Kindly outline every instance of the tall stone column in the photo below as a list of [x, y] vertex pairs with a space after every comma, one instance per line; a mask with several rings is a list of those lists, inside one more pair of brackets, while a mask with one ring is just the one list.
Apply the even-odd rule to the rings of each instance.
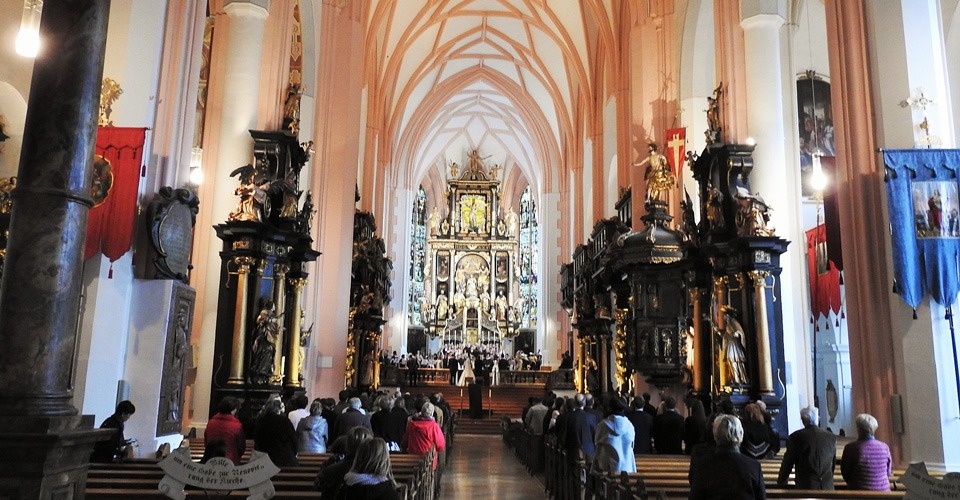
[[93, 416], [80, 417], [72, 404], [72, 377], [74, 365], [84, 235], [91, 199], [89, 195], [110, 0], [47, 0], [40, 27], [43, 44], [33, 72], [18, 175], [19, 185], [13, 192], [12, 216], [5, 269], [0, 287], [0, 409], [0, 485], [4, 499], [83, 498], [89, 454], [95, 441], [106, 436], [104, 432], [92, 430]]
[[[805, 260], [799, 196], [800, 174], [795, 158], [788, 159], [786, 152], [794, 142], [787, 140], [784, 104], [792, 101], [786, 89], [794, 84], [786, 82], [782, 64], [781, 29], [784, 25], [787, 6], [784, 0], [773, 1], [742, 0], [741, 7], [745, 49], [747, 128], [749, 135], [757, 141], [754, 153], [755, 166], [751, 174], [751, 189], [773, 205], [772, 219], [777, 235], [792, 242], [781, 258], [781, 281], [790, 285], [782, 288], [783, 340], [786, 363], [793, 367], [793, 377], [786, 390], [787, 408], [796, 408], [813, 405], [813, 391], [809, 374], [809, 360], [797, 353], [809, 352], [810, 348], [806, 334], [809, 330], [805, 312], [809, 310]], [[791, 429], [800, 428], [799, 413], [787, 414]]]
[[714, 5], [714, 18], [716, 57], [716, 85], [723, 84], [723, 96], [721, 100], [721, 115], [722, 138], [728, 143], [741, 143], [746, 140], [747, 117], [745, 103], [747, 99], [747, 90], [744, 63], [744, 31], [740, 24], [740, 0], [715, 0]]

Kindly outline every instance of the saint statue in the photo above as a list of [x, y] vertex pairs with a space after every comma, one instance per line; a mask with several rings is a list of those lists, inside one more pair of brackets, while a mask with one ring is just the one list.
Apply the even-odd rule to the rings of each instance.
[[726, 376], [721, 378], [726, 386], [749, 384], [749, 378], [747, 374], [746, 357], [744, 344], [745, 340], [745, 335], [742, 325], [732, 315], [729, 308], [724, 309], [725, 326], [721, 332], [721, 347], [722, 367]]
[[669, 194], [676, 184], [676, 178], [670, 167], [666, 157], [658, 152], [658, 146], [654, 143], [649, 143], [649, 162], [644, 176], [647, 187], [647, 191], [646, 202], [649, 204], [658, 202], [664, 205], [668, 204]]
[[769, 223], [770, 218], [769, 211], [769, 206], [757, 195], [751, 195], [749, 193], [737, 196], [738, 207], [737, 220], [739, 236], [773, 236], [775, 233], [774, 229]]
[[518, 216], [511, 206], [505, 218], [507, 232], [507, 236], [514, 237], [517, 235], [518, 223]]
[[712, 96], [707, 97], [708, 103], [708, 108], [706, 111], [708, 124], [708, 128], [705, 132], [706, 141], [708, 145], [720, 142], [720, 131], [721, 133], [719, 101], [722, 95], [722, 83], [714, 89]]
[[496, 311], [498, 320], [502, 321], [507, 319], [507, 301], [502, 291], [498, 295], [495, 301], [496, 305]]
[[373, 382], [375, 370], [375, 362], [374, 351], [370, 349], [363, 357], [361, 361], [361, 368], [359, 384], [361, 386], [371, 386]]
[[299, 135], [300, 117], [300, 104], [303, 92], [302, 87], [298, 84], [289, 84], [287, 96], [284, 107], [283, 127], [295, 135]]
[[467, 156], [468, 160], [468, 164], [467, 169], [470, 173], [475, 175], [482, 170], [483, 166], [483, 158], [481, 158], [477, 149], [473, 149]]
[[254, 339], [252, 346], [250, 360], [250, 378], [253, 383], [261, 385], [268, 383], [274, 374], [275, 360], [280, 331], [274, 303], [268, 300], [264, 304], [256, 320]]
[[444, 320], [447, 318], [448, 310], [449, 306], [448, 305], [447, 297], [444, 295], [440, 295], [437, 300], [437, 320]]
[[459, 165], [455, 162], [451, 162], [450, 167], [449, 165], [450, 171], [450, 177], [455, 179], [457, 175], [459, 170]]
[[723, 196], [718, 189], [711, 187], [708, 192], [707, 207], [707, 215], [708, 229], [711, 231], [723, 231], [726, 227], [722, 204]]
[[439, 208], [435, 205], [427, 219], [428, 236], [435, 236], [439, 233], [439, 229], [440, 217]]

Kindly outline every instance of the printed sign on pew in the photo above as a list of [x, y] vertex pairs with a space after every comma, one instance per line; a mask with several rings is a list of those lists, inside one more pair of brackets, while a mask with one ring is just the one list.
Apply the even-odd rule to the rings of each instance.
[[166, 474], [157, 487], [166, 496], [175, 500], [183, 500], [186, 496], [183, 488], [188, 485], [207, 490], [227, 491], [250, 490], [246, 500], [265, 500], [271, 498], [276, 494], [271, 478], [280, 471], [265, 453], [254, 451], [249, 462], [236, 467], [228, 458], [214, 458], [203, 464], [192, 461], [189, 448], [185, 446], [173, 452], [159, 464], [161, 468]]
[[905, 500], [960, 500], [960, 480], [955, 473], [945, 475], [941, 478], [929, 475], [925, 463], [920, 462], [911, 464], [899, 480], [906, 488]]

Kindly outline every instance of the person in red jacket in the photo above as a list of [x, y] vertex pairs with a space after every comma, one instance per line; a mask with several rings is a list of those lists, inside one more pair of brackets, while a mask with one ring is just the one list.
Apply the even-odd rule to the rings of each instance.
[[420, 412], [408, 421], [401, 448], [408, 454], [426, 455], [432, 447], [437, 447], [434, 457], [433, 468], [437, 468], [437, 455], [445, 449], [445, 440], [442, 430], [433, 417], [435, 409], [434, 404], [425, 401]]
[[245, 451], [246, 441], [242, 425], [235, 415], [239, 406], [239, 402], [236, 397], [229, 396], [222, 399], [218, 406], [218, 413], [208, 421], [204, 434], [204, 444], [217, 440], [222, 440], [226, 445], [226, 458], [230, 459], [235, 465], [239, 465]]

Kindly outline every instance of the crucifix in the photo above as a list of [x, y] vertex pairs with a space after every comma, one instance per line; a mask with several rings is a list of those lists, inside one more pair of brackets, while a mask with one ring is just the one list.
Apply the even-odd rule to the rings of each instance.
[[898, 103], [903, 108], [910, 107], [914, 109], [919, 109], [923, 118], [918, 127], [924, 131], [924, 137], [920, 142], [929, 149], [940, 142], [939, 138], [930, 134], [929, 129], [929, 123], [926, 113], [927, 107], [935, 104], [935, 100], [924, 95], [923, 87], [918, 87], [919, 97], [910, 97]]

